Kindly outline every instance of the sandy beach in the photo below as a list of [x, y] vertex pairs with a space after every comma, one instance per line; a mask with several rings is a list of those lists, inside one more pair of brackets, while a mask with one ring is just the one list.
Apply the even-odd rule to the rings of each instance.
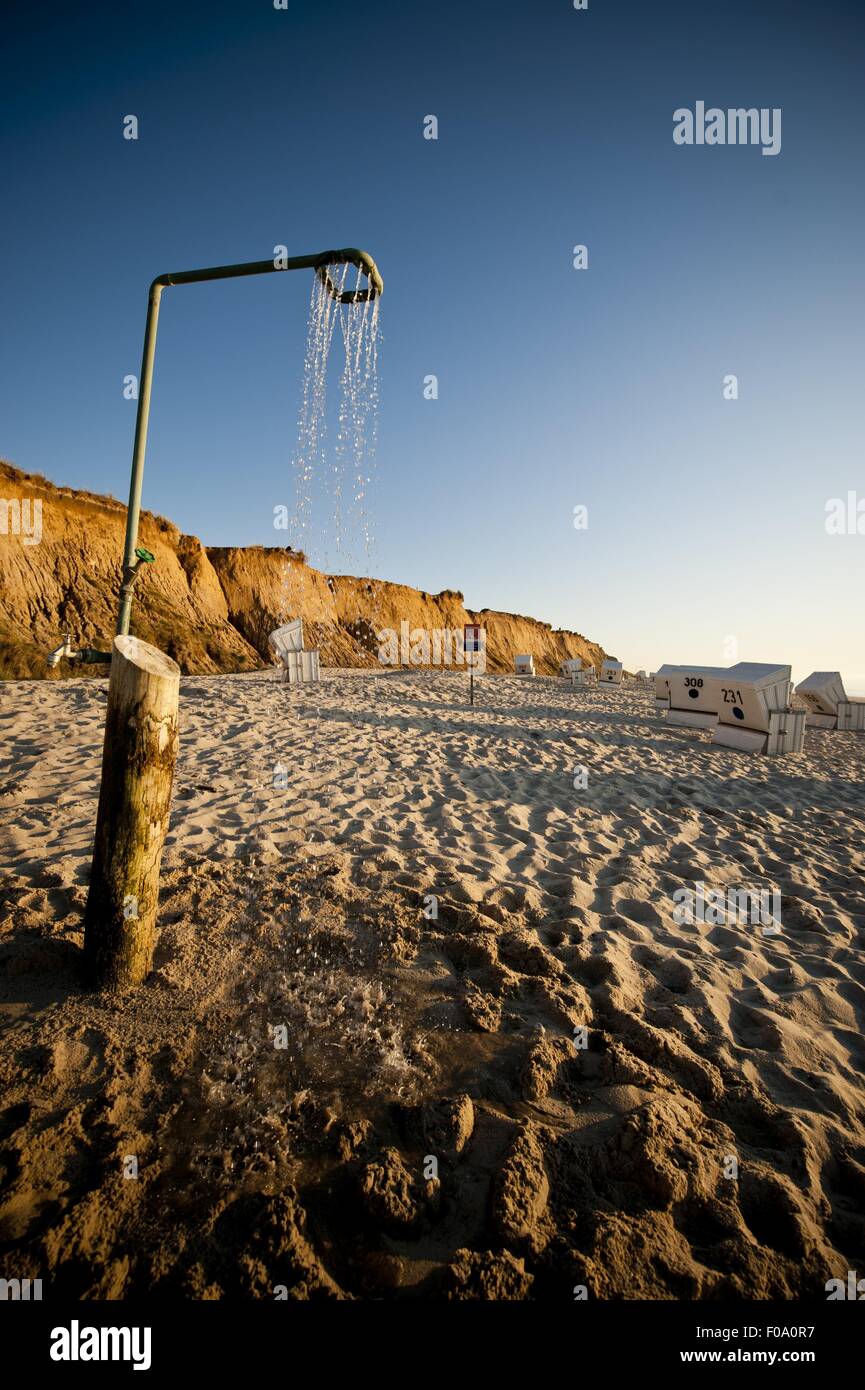
[[[98, 791], [107, 681], [7, 682], [0, 688], [0, 768], [2, 1076], [0, 1240], [28, 1273], [73, 1296], [306, 1297], [618, 1298], [823, 1297], [825, 1282], [861, 1265], [865, 1241], [864, 738], [809, 729], [802, 757], [763, 758], [712, 747], [700, 733], [665, 727], [651, 689], [579, 690], [556, 678], [482, 677], [472, 709], [464, 675], [326, 670], [320, 685], [288, 688], [271, 672], [182, 678], [180, 749], [165, 856], [156, 967], [146, 986], [119, 1002], [90, 992], [80, 980], [82, 921]], [[700, 883], [715, 889], [760, 888], [779, 895], [780, 932], [766, 936], [759, 925], [675, 920], [674, 893]]]

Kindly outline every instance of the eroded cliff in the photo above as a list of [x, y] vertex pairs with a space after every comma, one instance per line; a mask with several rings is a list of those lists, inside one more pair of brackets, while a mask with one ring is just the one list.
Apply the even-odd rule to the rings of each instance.
[[[510, 672], [515, 652], [532, 653], [538, 672], [554, 673], [564, 658], [578, 656], [595, 666], [604, 658], [603, 648], [574, 632], [556, 630], [534, 619], [492, 610], [468, 610], [460, 592], [451, 590], [435, 595], [386, 581], [323, 574], [293, 552], [279, 547], [207, 548], [162, 517], [142, 511], [138, 542], [157, 556], [137, 580], [132, 631], [171, 655], [186, 673], [251, 670], [270, 663], [266, 637], [284, 614], [303, 617], [306, 646], [319, 646], [323, 665], [360, 666], [378, 664], [379, 635], [385, 628], [397, 633], [460, 631], [466, 622], [480, 622], [487, 630], [487, 669]], [[45, 676], [45, 655], [69, 631], [74, 645], [107, 649], [114, 629], [126, 509], [115, 498], [64, 488], [0, 461], [0, 674], [8, 677]], [[85, 674], [105, 674], [101, 667], [85, 667]]]

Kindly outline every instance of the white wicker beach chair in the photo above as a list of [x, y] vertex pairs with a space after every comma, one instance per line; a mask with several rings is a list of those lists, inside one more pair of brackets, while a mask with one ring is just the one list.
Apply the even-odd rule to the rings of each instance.
[[711, 686], [710, 697], [718, 705], [718, 722], [712, 741], [716, 745], [771, 755], [802, 752], [806, 712], [792, 710], [790, 703], [792, 687], [790, 666], [742, 662], [710, 680]]
[[714, 727], [719, 717], [718, 704], [720, 699], [717, 687], [712, 685], [712, 678], [725, 674], [725, 668], [663, 665], [656, 676], [656, 706], [658, 702], [659, 683], [663, 683], [667, 692], [667, 723], [677, 726], [706, 729]]
[[806, 724], [810, 727], [865, 732], [865, 700], [847, 697], [840, 672], [814, 672], [796, 687], [796, 693], [807, 706]]
[[319, 649], [305, 649], [303, 645], [303, 625], [301, 619], [295, 619], [270, 633], [268, 641], [271, 649], [279, 659], [283, 667], [283, 680], [290, 684], [296, 684], [314, 682], [320, 679]]

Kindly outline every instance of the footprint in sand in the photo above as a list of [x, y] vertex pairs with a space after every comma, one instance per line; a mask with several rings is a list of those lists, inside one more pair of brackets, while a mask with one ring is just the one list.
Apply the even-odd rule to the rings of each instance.
[[738, 1045], [751, 1049], [770, 1051], [779, 1051], [783, 1045], [783, 1035], [777, 1023], [771, 1017], [740, 1003], [734, 1003], [730, 1015], [730, 1025], [734, 1038]]
[[686, 993], [694, 984], [694, 973], [690, 966], [673, 956], [660, 956], [650, 950], [636, 949], [633, 958], [640, 964], [646, 967], [663, 987], [673, 993]]

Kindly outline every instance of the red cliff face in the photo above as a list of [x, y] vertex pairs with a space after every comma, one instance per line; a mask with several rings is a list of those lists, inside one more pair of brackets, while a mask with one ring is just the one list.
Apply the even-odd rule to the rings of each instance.
[[[306, 646], [319, 646], [324, 666], [377, 666], [381, 632], [386, 629], [458, 630], [467, 622], [479, 622], [487, 629], [487, 670], [512, 671], [514, 653], [533, 653], [538, 672], [554, 673], [567, 656], [598, 665], [605, 655], [601, 647], [573, 632], [557, 631], [534, 619], [488, 610], [466, 610], [461, 593], [448, 590], [436, 595], [380, 580], [325, 575], [285, 548], [205, 548], [196, 537], [183, 535], [170, 521], [142, 511], [139, 541], [156, 555], [156, 563], [141, 571], [133, 608], [133, 632], [171, 655], [186, 673], [243, 671], [270, 664], [266, 637], [284, 614], [304, 618]], [[59, 487], [0, 461], [0, 675], [11, 678], [47, 675], [45, 656], [69, 630], [74, 645], [108, 649], [114, 629], [125, 526], [125, 506], [110, 497]], [[104, 667], [84, 667], [85, 674], [104, 674]]]

